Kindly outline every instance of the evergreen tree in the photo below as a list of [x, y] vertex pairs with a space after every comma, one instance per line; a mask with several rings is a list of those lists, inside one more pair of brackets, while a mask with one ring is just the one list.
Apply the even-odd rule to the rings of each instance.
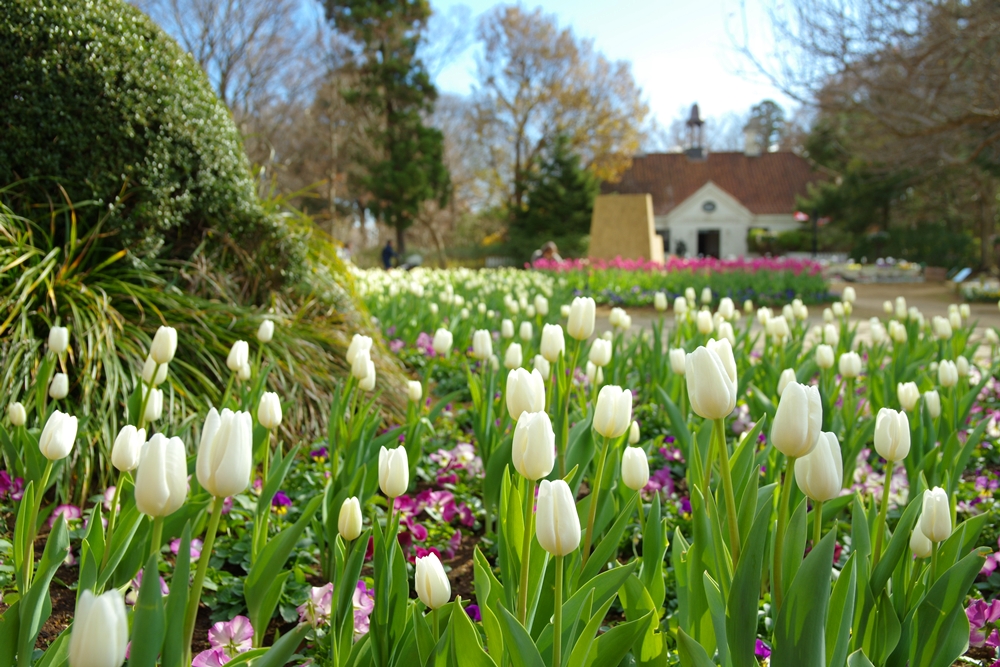
[[520, 260], [527, 260], [533, 251], [547, 241], [555, 241], [562, 257], [579, 256], [586, 251], [586, 238], [589, 233], [594, 200], [599, 191], [599, 179], [582, 167], [580, 158], [571, 150], [567, 137], [558, 135], [538, 165], [527, 179], [525, 205], [512, 211], [509, 238], [510, 251]]
[[437, 93], [423, 64], [416, 54], [431, 9], [428, 0], [326, 0], [327, 16], [359, 46], [359, 57], [355, 65], [356, 85], [344, 94], [346, 102], [367, 109], [373, 119], [368, 132], [375, 150], [356, 156], [365, 169], [356, 179], [369, 197], [362, 203], [371, 214], [397, 231], [397, 250], [405, 251], [405, 230], [414, 223], [426, 201], [435, 200], [443, 207], [450, 196], [450, 177], [443, 160], [443, 136], [441, 132], [424, 124], [424, 118], [432, 112]]

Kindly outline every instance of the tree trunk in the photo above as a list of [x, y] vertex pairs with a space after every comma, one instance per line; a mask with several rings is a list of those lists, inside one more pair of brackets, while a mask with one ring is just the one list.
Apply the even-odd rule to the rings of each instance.
[[401, 226], [396, 227], [397, 245], [397, 251], [399, 263], [402, 263], [405, 250], [405, 228]]

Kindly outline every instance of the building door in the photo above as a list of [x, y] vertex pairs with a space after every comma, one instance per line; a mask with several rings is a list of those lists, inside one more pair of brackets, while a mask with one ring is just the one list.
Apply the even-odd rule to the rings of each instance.
[[720, 230], [716, 229], [712, 230], [698, 230], [698, 255], [705, 257], [720, 258]]

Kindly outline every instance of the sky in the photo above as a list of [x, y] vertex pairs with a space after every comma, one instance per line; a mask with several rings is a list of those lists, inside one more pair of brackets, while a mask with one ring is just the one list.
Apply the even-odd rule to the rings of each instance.
[[[745, 66], [733, 46], [727, 30], [742, 32], [739, 0], [529, 0], [523, 4], [530, 9], [540, 5], [546, 13], [556, 14], [560, 27], [570, 25], [577, 36], [593, 39], [597, 49], [610, 59], [631, 61], [633, 74], [658, 122], [665, 126], [693, 103], [699, 103], [703, 117], [718, 117], [730, 112], [744, 113], [754, 104], [766, 98], [774, 99], [788, 112], [794, 105], [777, 90], [759, 78], [739, 73]], [[436, 81], [440, 91], [467, 94], [475, 78], [475, 47], [467, 50], [439, 72]], [[477, 16], [496, 4], [496, 0], [432, 0], [433, 9], [446, 12], [454, 5], [465, 5]], [[760, 0], [746, 0], [747, 23], [760, 35], [766, 23]]]

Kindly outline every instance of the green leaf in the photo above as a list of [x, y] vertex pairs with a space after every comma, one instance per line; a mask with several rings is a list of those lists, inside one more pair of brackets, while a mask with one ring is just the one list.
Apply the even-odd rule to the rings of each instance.
[[663, 574], [664, 558], [667, 546], [666, 533], [666, 521], [661, 518], [660, 494], [654, 494], [643, 530], [642, 556], [639, 577], [652, 599], [656, 608], [662, 607], [665, 596], [665, 584]]
[[922, 507], [923, 491], [910, 501], [899, 521], [885, 551], [882, 555], [881, 559], [872, 571], [869, 584], [872, 595], [877, 597], [882, 591], [901, 557], [908, 552], [908, 548], [913, 526], [918, 517]]
[[716, 667], [714, 662], [710, 659], [705, 650], [700, 644], [684, 632], [683, 628], [678, 628], [678, 651], [682, 667]]
[[0, 617], [0, 667], [10, 667], [14, 664], [16, 656], [17, 639], [19, 630], [20, 610], [20, 599], [11, 604]]
[[836, 534], [831, 530], [806, 557], [790, 585], [775, 622], [772, 665], [825, 665], [825, 630], [830, 594], [831, 572]]
[[453, 646], [456, 657], [460, 656], [460, 660], [455, 661], [463, 667], [497, 667], [496, 663], [491, 656], [484, 651], [481, 643], [479, 634], [468, 615], [460, 604], [460, 599], [456, 599], [456, 608], [452, 611], [449, 627], [453, 633]]
[[595, 667], [617, 667], [622, 661], [639, 636], [644, 632], [655, 616], [655, 611], [650, 611], [647, 615], [637, 620], [618, 624], [598, 637], [594, 645], [590, 650], [588, 665]]
[[51, 612], [49, 589], [52, 578], [69, 552], [69, 534], [64, 517], [60, 515], [49, 535], [29, 589], [19, 603], [20, 621], [19, 626], [18, 649], [19, 656], [31, 655], [39, 631]]
[[520, 623], [504, 606], [499, 605], [499, 620], [504, 636], [505, 643], [511, 649], [507, 652], [514, 667], [546, 667], [538, 649], [525, 628]]
[[127, 667], [155, 667], [165, 638], [165, 618], [158, 567], [158, 553], [151, 554], [143, 571], [143, 577], [135, 607], [132, 615], [131, 648]]
[[261, 493], [258, 499], [255, 513], [258, 518], [265, 512], [270, 513], [272, 500], [282, 484], [288, 471], [294, 462], [299, 449], [301, 445], [296, 445], [281, 461], [281, 462], [270, 470], [268, 478], [262, 488]]
[[856, 554], [852, 554], [842, 570], [834, 586], [831, 598], [826, 630], [826, 639], [827, 667], [843, 667], [846, 661], [853, 619], [857, 577], [855, 565], [856, 561]]
[[425, 667], [431, 664], [434, 656], [435, 644], [432, 633], [426, 618], [422, 613], [414, 609], [412, 615], [413, 632], [417, 649], [417, 655], [420, 667]]
[[364, 562], [364, 558], [371, 533], [371, 529], [365, 529], [357, 539], [352, 542], [350, 553], [344, 568], [342, 578], [343, 583], [338, 587], [337, 596], [336, 618], [341, 622], [347, 622], [348, 617], [353, 624], [353, 598]]
[[252, 662], [254, 667], [282, 667], [289, 662], [304, 639], [312, 628], [307, 624], [300, 624], [295, 629], [279, 638], [266, 653]]
[[677, 406], [672, 400], [667, 392], [661, 387], [657, 387], [662, 403], [666, 410], [669, 418], [671, 427], [670, 432], [676, 438], [677, 443], [685, 457], [685, 460], [690, 460], [690, 453], [692, 437], [687, 425]]
[[729, 664], [729, 647], [726, 630], [727, 631], [725, 602], [721, 591], [718, 585], [712, 578], [708, 572], [703, 572], [703, 580], [711, 618], [716, 635], [717, 649], [721, 664], [725, 665]]
[[978, 551], [968, 555], [947, 571], [937, 580], [917, 606], [912, 621], [912, 641], [909, 654], [910, 667], [937, 667], [950, 665], [962, 652], [953, 654], [953, 644], [947, 640], [959, 616], [965, 616], [963, 604], [966, 595], [986, 559]]
[[[165, 638], [163, 642], [162, 667], [182, 667], [183, 636], [186, 609], [189, 595], [190, 547], [192, 528], [190, 521], [185, 525], [181, 535], [179, 548], [170, 582], [170, 588], [165, 607]], [[201, 557], [210, 557], [210, 555], [203, 553]]]
[[[133, 539], [142, 522], [143, 516], [137, 509], [133, 503], [129, 503], [127, 506], [123, 505], [123, 510], [118, 519], [110, 544], [105, 547], [110, 550], [110, 555], [106, 564], [97, 579], [96, 588], [103, 589], [127, 553], [133, 545]], [[141, 544], [136, 544], [134, 548], [141, 548]]]
[[756, 624], [747, 622], [747, 619], [756, 617], [759, 605], [763, 563], [772, 511], [771, 501], [775, 489], [773, 485], [768, 488], [767, 494], [756, 515], [752, 529], [748, 535], [734, 575], [726, 610], [726, 627], [733, 667], [757, 667], [757, 661], [754, 654], [756, 642]]
[[859, 649], [850, 655], [847, 659], [847, 667], [875, 667], [872, 663], [865, 655], [863, 651]]
[[68, 664], [70, 636], [72, 629], [72, 625], [63, 630], [56, 639], [48, 647], [37, 663], [35, 663], [35, 667], [61, 667]]
[[[789, 520], [784, 538], [782, 569], [782, 580], [786, 594], [790, 585], [803, 561], [807, 536], [807, 525], [806, 521], [807, 511], [807, 501], [804, 496], [796, 506]], [[832, 555], [830, 562], [832, 566]]]
[[636, 493], [624, 505], [615, 522], [606, 534], [599, 540], [594, 540], [595, 547], [586, 565], [581, 572], [578, 585], [582, 586], [596, 575], [616, 554], [626, 528], [631, 524], [635, 503], [640, 494]]

